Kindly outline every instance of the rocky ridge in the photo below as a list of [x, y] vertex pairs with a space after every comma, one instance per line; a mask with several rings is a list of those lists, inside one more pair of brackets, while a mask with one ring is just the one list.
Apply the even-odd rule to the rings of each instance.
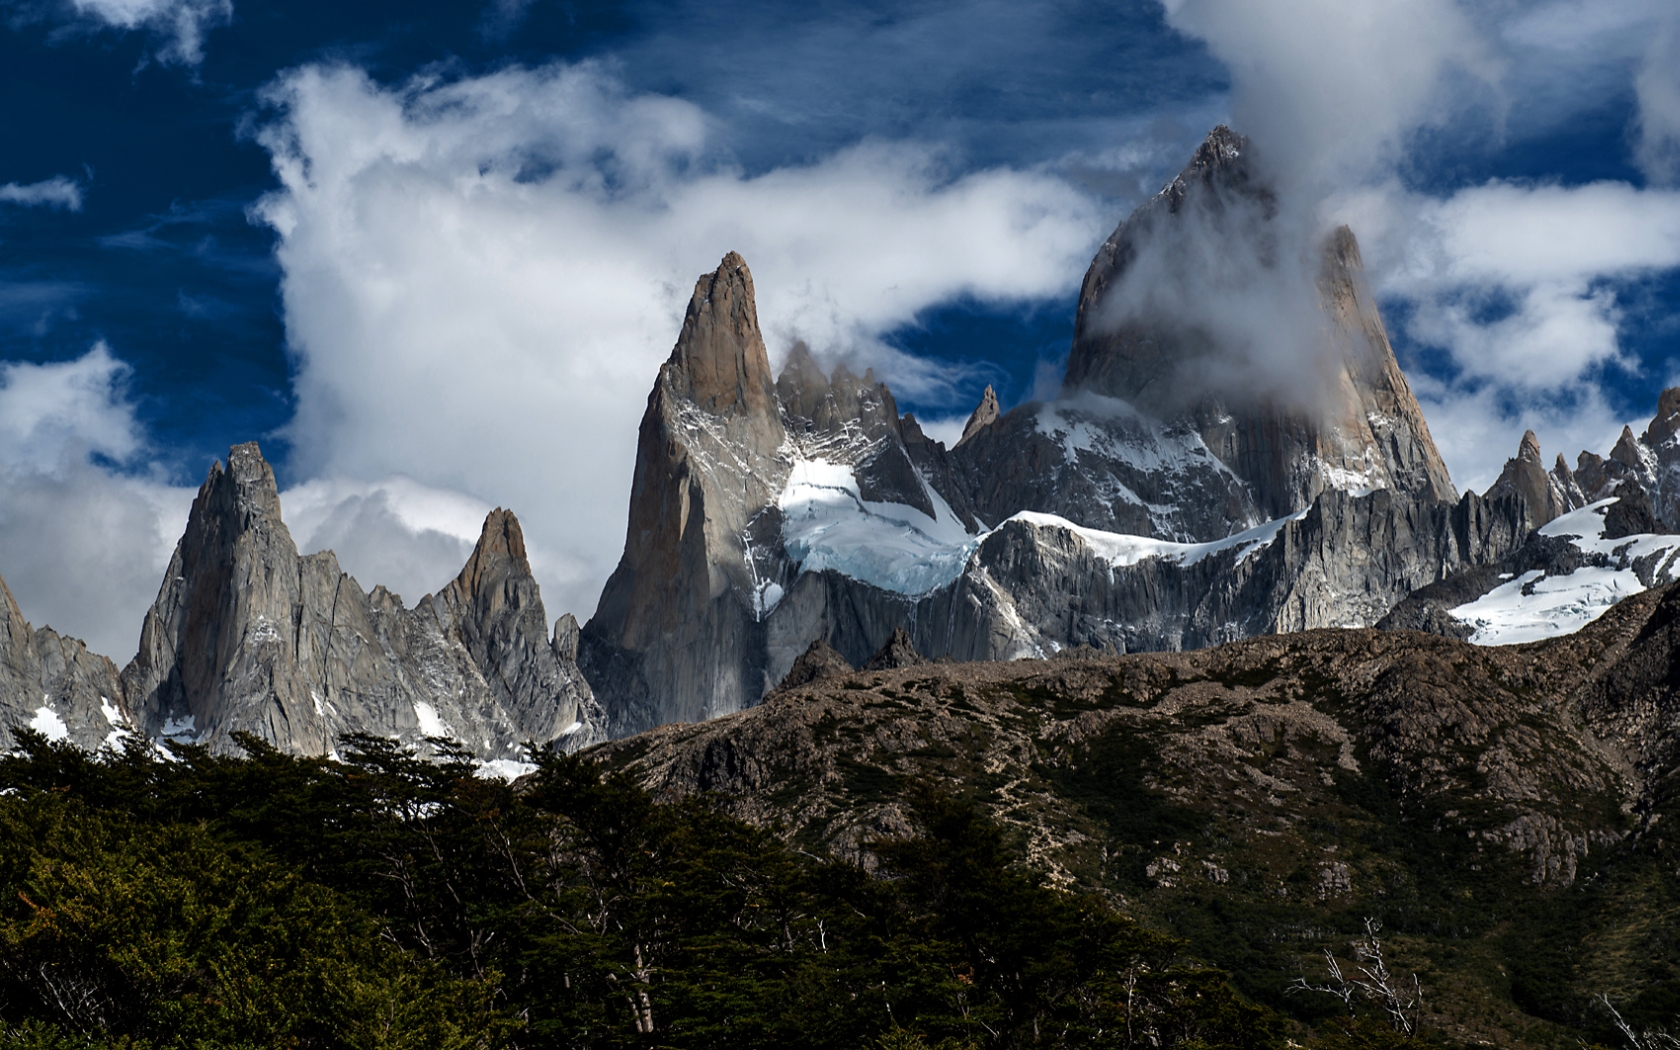
[[1247, 976], [1256, 997], [1273, 997], [1359, 916], [1378, 916], [1396, 929], [1396, 952], [1425, 976], [1428, 1029], [1456, 1041], [1511, 1046], [1544, 1044], [1542, 1018], [1565, 1002], [1565, 987], [1525, 998], [1549, 939], [1591, 929], [1572, 971], [1581, 1003], [1608, 989], [1625, 1001], [1662, 978], [1637, 960], [1673, 955], [1646, 916], [1676, 904], [1660, 876], [1676, 863], [1659, 827], [1674, 814], [1675, 667], [1680, 665], [1680, 590], [1670, 587], [1631, 597], [1577, 634], [1527, 646], [1487, 648], [1414, 632], [1316, 631], [1247, 640], [1196, 652], [1117, 656], [1085, 649], [1044, 659], [830, 673], [775, 692], [758, 708], [700, 725], [668, 725], [590, 753], [663, 794], [709, 793], [726, 810], [813, 849], [831, 848], [869, 864], [871, 841], [914, 831], [908, 794], [934, 786], [973, 799], [1020, 838], [1034, 864], [1062, 883], [1109, 894], [1131, 913], [1189, 938], [1193, 950]]
[[[10, 725], [61, 725], [69, 740], [88, 748], [122, 740], [118, 729], [169, 742], [199, 744], [218, 752], [238, 751], [237, 734], [248, 733], [285, 752], [330, 755], [346, 734], [361, 733], [395, 739], [429, 752], [428, 737], [451, 737], [482, 762], [514, 762], [527, 740], [574, 749], [605, 738], [605, 719], [574, 662], [576, 621], [563, 616], [550, 638], [518, 522], [506, 509], [490, 513], [473, 555], [454, 582], [410, 608], [382, 586], [365, 593], [329, 550], [301, 557], [282, 519], [274, 474], [255, 443], [233, 447], [225, 464], [215, 464], [200, 489], [156, 600], [144, 618], [138, 655], [118, 677], [111, 662], [47, 631], [31, 632], [6, 593], [6, 680], [0, 680], [0, 704]], [[24, 717], [38, 689], [51, 716]]]

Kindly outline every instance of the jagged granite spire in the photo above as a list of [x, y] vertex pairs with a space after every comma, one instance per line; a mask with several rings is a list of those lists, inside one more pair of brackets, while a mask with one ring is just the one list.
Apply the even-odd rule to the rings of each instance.
[[468, 567], [449, 587], [410, 610], [381, 586], [367, 595], [327, 551], [300, 557], [283, 520], [274, 475], [255, 442], [232, 448], [226, 466], [215, 464], [199, 491], [157, 599], [145, 617], [138, 654], [122, 675], [123, 690], [140, 728], [150, 736], [197, 742], [222, 752], [237, 749], [235, 734], [248, 733], [291, 753], [328, 754], [346, 733], [362, 732], [416, 743], [426, 736], [453, 736], [481, 759], [512, 759], [527, 739], [575, 747], [603, 736], [600, 714], [581, 675], [558, 657], [546, 634], [545, 619], [516, 522], [506, 510], [493, 512]]
[[980, 402], [968, 419], [961, 436], [956, 444], [959, 446], [970, 439], [976, 432], [996, 421], [1000, 415], [1000, 408], [994, 389], [991, 385], [987, 385]]
[[34, 629], [27, 623], [7, 585], [0, 578], [0, 751], [12, 748], [15, 728], [31, 728], [53, 740], [65, 741], [92, 751], [106, 744], [120, 745], [131, 725], [116, 666], [107, 658], [90, 652], [80, 640], [63, 637], [49, 627]]
[[742, 256], [730, 251], [715, 271], [698, 279], [677, 342], [659, 374], [641, 423], [624, 553], [580, 639], [580, 661], [608, 711], [615, 735], [670, 721], [695, 721], [731, 712], [755, 700], [766, 690], [762, 619], [767, 588], [777, 586], [780, 519], [774, 507], [789, 467], [780, 452], [786, 437], [757, 316], [751, 274]]
[[1548, 473], [1544, 467], [1539, 440], [1532, 430], [1527, 430], [1521, 439], [1517, 456], [1507, 461], [1499, 478], [1486, 492], [1486, 499], [1495, 500], [1510, 496], [1521, 497], [1526, 509], [1525, 524], [1531, 531], [1582, 505], [1567, 467], [1560, 456], [1553, 472]]

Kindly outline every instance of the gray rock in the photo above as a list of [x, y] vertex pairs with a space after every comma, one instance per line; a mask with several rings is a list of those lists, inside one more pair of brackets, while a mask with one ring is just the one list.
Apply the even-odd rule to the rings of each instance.
[[[1423, 499], [1451, 502], [1457, 496], [1392, 349], [1364, 277], [1358, 247], [1351, 231], [1341, 227], [1325, 242], [1317, 291], [1331, 341], [1320, 394], [1296, 404], [1246, 394], [1225, 374], [1232, 352], [1213, 331], [1152, 315], [1146, 306], [1120, 308], [1141, 255], [1170, 260], [1191, 254], [1209, 233], [1268, 242], [1276, 238], [1274, 194], [1251, 170], [1246, 139], [1217, 127], [1178, 178], [1121, 224], [1097, 252], [1083, 283], [1064, 390], [1110, 397], [1142, 411], [1189, 450], [1191, 434], [1242, 486], [1232, 490], [1227, 527], [1216, 533], [1217, 520], [1182, 516], [1175, 524], [1192, 531], [1187, 537], [1152, 531], [1163, 538], [1215, 539], [1300, 510], [1324, 490], [1392, 488]], [[1322, 356], [1303, 348], [1303, 362]], [[1123, 440], [1111, 454], [1125, 455]], [[1032, 509], [1063, 513], [1043, 504]], [[998, 513], [990, 503], [981, 512]]]
[[281, 516], [273, 472], [253, 442], [232, 449], [226, 467], [215, 464], [199, 492], [156, 601], [145, 617], [138, 654], [122, 674], [122, 689], [139, 729], [152, 738], [203, 744], [220, 753], [237, 750], [236, 734], [246, 733], [293, 754], [331, 754], [346, 733], [368, 733], [419, 745], [428, 736], [452, 736], [479, 759], [513, 759], [526, 741], [574, 748], [604, 737], [604, 719], [582, 675], [553, 647], [516, 519], [500, 508], [489, 516], [474, 554], [456, 581], [410, 610], [382, 586], [366, 594], [329, 551], [300, 557]]
[[[765, 670], [762, 615], [768, 588], [785, 585], [780, 516], [774, 505], [792, 464], [783, 449], [787, 437], [756, 313], [751, 274], [741, 256], [731, 252], [716, 271], [698, 280], [673, 352], [660, 371], [641, 424], [624, 554], [580, 638], [580, 664], [604, 702], [615, 736], [671, 721], [695, 721], [727, 714], [756, 701], [774, 681]], [[812, 412], [828, 396], [811, 391]]]
[[956, 444], [960, 446], [980, 430], [994, 423], [1001, 415], [999, 404], [993, 387], [989, 384], [985, 389], [980, 403], [966, 422], [963, 433]]
[[869, 671], [897, 669], [922, 665], [928, 662], [916, 650], [909, 634], [902, 626], [895, 629], [884, 645], [865, 663], [863, 669]]
[[126, 705], [117, 669], [109, 659], [92, 653], [78, 640], [61, 636], [47, 626], [37, 630], [27, 623], [4, 581], [0, 579], [0, 750], [10, 749], [15, 743], [14, 728], [32, 728], [52, 740], [67, 742], [87, 750], [120, 745], [130, 736], [133, 723]]
[[777, 691], [795, 688], [821, 679], [845, 674], [854, 670], [853, 666], [836, 650], [821, 638], [812, 641], [807, 650], [797, 658], [788, 673], [777, 685]]

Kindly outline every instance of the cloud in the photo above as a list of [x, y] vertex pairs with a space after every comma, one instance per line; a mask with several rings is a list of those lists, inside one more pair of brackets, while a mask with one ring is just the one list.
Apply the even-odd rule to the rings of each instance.
[[301, 553], [332, 549], [343, 567], [368, 591], [379, 583], [403, 597], [410, 607], [426, 594], [434, 593], [459, 573], [471, 554], [491, 506], [460, 493], [428, 487], [401, 475], [367, 483], [341, 478], [312, 480], [281, 493], [283, 516]]
[[1281, 185], [1287, 190], [1312, 194], [1363, 180], [1396, 158], [1409, 133], [1421, 124], [1445, 119], [1453, 104], [1446, 87], [1452, 74], [1485, 81], [1496, 76], [1497, 62], [1478, 29], [1455, 0], [1371, 0], [1354, 4], [1338, 0], [1287, 0], [1259, 5], [1245, 0], [1161, 0], [1171, 26], [1203, 40], [1232, 73], [1232, 118], [1237, 128], [1255, 139], [1263, 156], [1282, 172]]
[[1639, 110], [1639, 137], [1636, 157], [1649, 180], [1658, 185], [1673, 185], [1680, 180], [1680, 12], [1670, 6], [1665, 19], [1651, 38], [1644, 64], [1635, 81]]
[[1364, 233], [1365, 254], [1383, 298], [1405, 308], [1396, 315], [1410, 339], [1445, 355], [1446, 368], [1411, 378], [1455, 479], [1461, 486], [1486, 487], [1525, 429], [1534, 428], [1546, 445], [1572, 459], [1582, 447], [1603, 454], [1624, 421], [1615, 417], [1596, 379], [1606, 368], [1638, 373], [1645, 367], [1621, 347], [1622, 312], [1617, 284], [1680, 267], [1680, 192], [1639, 188], [1625, 183], [1602, 182], [1572, 187], [1496, 181], [1438, 198], [1408, 192], [1392, 184], [1351, 194], [1330, 207]]
[[285, 77], [269, 94], [276, 115], [262, 135], [282, 186], [256, 210], [279, 233], [286, 325], [295, 364], [296, 417], [288, 428], [293, 476], [371, 479], [397, 474], [516, 510], [525, 526], [551, 611], [588, 614], [622, 548], [636, 428], [659, 364], [668, 355], [694, 282], [730, 250], [740, 250], [753, 268], [762, 323], [775, 358], [802, 337], [819, 353], [873, 366], [900, 391], [938, 391], [951, 374], [885, 347], [879, 336], [930, 306], [964, 295], [984, 301], [1023, 301], [1062, 293], [1077, 282], [1102, 227], [1090, 198], [1052, 175], [1002, 168], [950, 178], [939, 151], [914, 144], [865, 142], [809, 164], [747, 176], [717, 147], [708, 113], [682, 100], [631, 92], [597, 66], [510, 69], [480, 77], [381, 87], [353, 68], [307, 67]]
[[1666, 0], [1575, 0], [1474, 7], [1449, 0], [1386, 0], [1357, 4], [1304, 0], [1255, 5], [1235, 0], [1162, 0], [1170, 25], [1203, 39], [1232, 72], [1232, 115], [1282, 195], [1281, 237], [1317, 236], [1331, 223], [1348, 222], [1359, 235], [1372, 279], [1405, 335], [1428, 350], [1429, 371], [1410, 376], [1456, 482], [1480, 488], [1492, 481], [1524, 429], [1532, 426], [1550, 448], [1605, 450], [1621, 424], [1600, 386], [1606, 372], [1637, 373], [1645, 366], [1622, 347], [1618, 283], [1680, 267], [1680, 195], [1618, 181], [1569, 186], [1495, 180], [1434, 196], [1409, 187], [1396, 175], [1414, 161], [1418, 129], [1442, 125], [1461, 137], [1475, 127], [1497, 142], [1517, 123], [1528, 132], [1559, 124], [1636, 88], [1640, 107], [1638, 159], [1653, 184], [1671, 179], [1680, 135], [1680, 17]]
[[78, 183], [63, 176], [56, 176], [49, 179], [29, 184], [8, 183], [0, 186], [0, 204], [9, 204], [26, 207], [63, 208], [72, 211], [80, 211], [82, 206], [82, 190]]
[[232, 0], [67, 0], [65, 11], [72, 23], [94, 28], [109, 28], [127, 32], [142, 31], [162, 42], [152, 56], [162, 63], [195, 66], [202, 62], [205, 37], [210, 30], [229, 24], [233, 16]]
[[142, 615], [155, 596], [164, 568], [185, 521], [193, 490], [167, 485], [143, 460], [147, 444], [123, 388], [130, 369], [100, 343], [79, 359], [49, 364], [7, 363], [0, 366], [0, 571], [29, 620], [86, 640], [93, 649], [124, 663], [137, 646]]

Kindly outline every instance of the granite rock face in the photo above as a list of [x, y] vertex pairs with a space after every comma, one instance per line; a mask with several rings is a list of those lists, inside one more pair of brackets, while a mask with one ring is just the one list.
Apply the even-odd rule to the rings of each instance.
[[91, 653], [81, 641], [61, 636], [49, 627], [35, 629], [26, 621], [4, 581], [0, 579], [0, 751], [14, 746], [14, 727], [31, 728], [51, 740], [66, 741], [87, 750], [121, 745], [131, 732], [132, 723], [116, 666], [107, 658]]
[[200, 743], [216, 751], [236, 750], [235, 734], [248, 733], [292, 754], [331, 754], [344, 734], [361, 732], [421, 745], [427, 736], [453, 736], [480, 760], [514, 759], [525, 740], [574, 748], [604, 737], [604, 720], [582, 675], [550, 639], [517, 521], [504, 509], [491, 513], [473, 556], [455, 581], [411, 610], [382, 586], [369, 593], [340, 569], [331, 551], [301, 557], [283, 521], [273, 472], [254, 443], [234, 447], [225, 466], [214, 465], [196, 499], [156, 601], [145, 617], [139, 652], [122, 674], [122, 691], [138, 730], [153, 738]]
[[[1364, 275], [1353, 232], [1340, 227], [1323, 243], [1316, 285], [1289, 273], [1279, 259], [1274, 194], [1252, 171], [1247, 140], [1217, 127], [1178, 178], [1123, 222], [1100, 248], [1084, 279], [1062, 401], [1087, 407], [1068, 429], [1068, 459], [1082, 459], [1073, 472], [1092, 477], [1106, 470], [1125, 486], [1094, 495], [1113, 504], [1130, 492], [1152, 510], [1150, 535], [1168, 539], [1211, 540], [1302, 510], [1324, 490], [1395, 490], [1419, 500], [1452, 502], [1457, 495], [1391, 347]], [[1254, 253], [1255, 279], [1273, 299], [1298, 293], [1305, 317], [1286, 352], [1300, 374], [1290, 394], [1246, 389], [1255, 367], [1227, 330], [1154, 306], [1158, 296], [1131, 288], [1159, 271], [1189, 272], [1209, 237], [1239, 241]], [[1146, 426], [1158, 436], [1154, 444], [1179, 452], [1159, 468], [1152, 457], [1126, 454]], [[1199, 501], [1162, 488], [1190, 473], [1204, 475]], [[1096, 528], [1090, 495], [1080, 493], [1067, 508]], [[1033, 508], [1072, 517], [1054, 504], [1056, 490], [1045, 489]], [[1171, 517], [1152, 511], [1161, 502], [1184, 508]], [[1117, 524], [1138, 512], [1115, 505], [1112, 520]], [[1229, 494], [1223, 503], [1211, 497], [1223, 486]], [[1036, 430], [1054, 433], [1058, 427], [1041, 421]], [[1108, 398], [1135, 411], [1116, 413]], [[999, 491], [1005, 505], [1021, 500]]]
[[757, 318], [751, 274], [741, 256], [732, 252], [695, 286], [677, 343], [660, 372], [641, 423], [624, 553], [580, 639], [580, 662], [587, 676], [606, 698], [615, 736], [672, 720], [694, 721], [727, 714], [757, 699], [773, 684], [765, 672], [761, 623], [766, 593], [782, 584], [777, 557], [781, 523], [774, 506], [790, 465], [777, 393]]

